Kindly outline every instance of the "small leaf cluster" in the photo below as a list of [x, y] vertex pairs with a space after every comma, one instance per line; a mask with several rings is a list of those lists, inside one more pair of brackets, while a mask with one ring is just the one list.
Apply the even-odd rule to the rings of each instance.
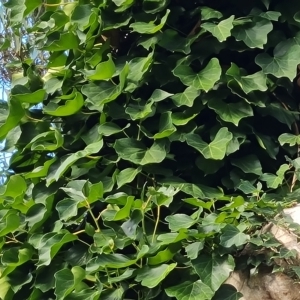
[[300, 2], [295, 0], [287, 2], [273, 0], [237, 1], [197, 0], [193, 1], [169, 0], [91, 0], [66, 1], [8, 0], [5, 5], [9, 9], [11, 26], [18, 29], [25, 17], [38, 11], [41, 17], [28, 30], [34, 39], [37, 51], [48, 53], [48, 61], [42, 72], [33, 60], [22, 61], [23, 73], [14, 77], [7, 108], [0, 111], [0, 139], [6, 142], [5, 149], [13, 153], [10, 162], [11, 175], [0, 191], [0, 240], [1, 256], [0, 298], [4, 300], [21, 299], [95, 300], [100, 299], [143, 299], [211, 300], [240, 299], [242, 295], [225, 282], [235, 268], [256, 268], [257, 264], [242, 252], [246, 244], [255, 247], [279, 247], [270, 236], [262, 237], [256, 230], [274, 217], [285, 203], [297, 197], [299, 170], [299, 87], [297, 66], [300, 62]]

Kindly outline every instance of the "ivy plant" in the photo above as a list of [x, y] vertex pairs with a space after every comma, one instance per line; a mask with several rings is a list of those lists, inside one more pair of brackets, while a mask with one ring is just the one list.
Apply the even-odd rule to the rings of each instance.
[[202, 300], [239, 299], [243, 296], [225, 281], [235, 269], [256, 268], [258, 263], [241, 253], [246, 245], [273, 249], [279, 246], [271, 236], [258, 234], [262, 224], [272, 220], [282, 207], [297, 198], [299, 171], [299, 84], [297, 66], [300, 62], [300, 2], [296, 0], [285, 2], [277, 0], [229, 1], [201, 0], [190, 1], [172, 0], [84, 0], [72, 1], [50, 0], [8, 0], [4, 5], [9, 9], [10, 26], [17, 31], [29, 15], [38, 12], [39, 18], [27, 29], [36, 46], [35, 53], [42, 51], [48, 55], [47, 65], [39, 65], [34, 53], [31, 59], [21, 60], [24, 72], [15, 76], [11, 86], [8, 108], [1, 110], [0, 140], [6, 141], [6, 149], [13, 153], [10, 162], [10, 176], [0, 191], [0, 239], [1, 257], [0, 298], [4, 300], [20, 299], [39, 300], [153, 299]]

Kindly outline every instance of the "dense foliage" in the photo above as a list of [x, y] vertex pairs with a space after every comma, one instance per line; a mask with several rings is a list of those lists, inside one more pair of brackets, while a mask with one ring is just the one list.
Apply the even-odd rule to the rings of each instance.
[[[7, 111], [1, 110], [0, 140], [6, 140], [6, 148], [13, 152], [9, 167], [12, 174], [0, 191], [1, 299], [60, 300], [132, 299], [225, 300], [239, 299], [242, 295], [224, 283], [233, 269], [255, 269], [261, 264], [275, 265], [278, 243], [269, 235], [259, 235], [258, 229], [277, 214], [283, 206], [297, 199], [300, 161], [298, 150], [300, 140], [298, 127], [300, 94], [297, 79], [297, 66], [300, 61], [300, 1], [264, 0], [243, 1], [195, 0], [81, 0], [68, 2], [56, 0], [7, 0], [6, 7], [10, 13], [10, 25], [15, 31], [25, 26], [23, 20], [32, 13], [40, 16], [28, 30], [36, 48], [49, 56], [46, 72], [28, 58], [22, 61], [23, 73], [13, 79]], [[243, 250], [246, 244], [254, 249], [258, 247], [270, 248], [274, 253], [273, 257], [252, 257]]]

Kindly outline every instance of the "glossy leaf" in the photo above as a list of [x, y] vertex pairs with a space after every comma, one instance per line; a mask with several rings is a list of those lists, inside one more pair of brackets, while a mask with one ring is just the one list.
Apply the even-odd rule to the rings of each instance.
[[208, 91], [213, 88], [213, 87], [220, 78], [221, 74], [221, 68], [218, 59], [214, 58], [210, 60], [210, 61], [203, 70], [198, 73], [194, 73], [190, 67], [185, 65], [180, 65], [175, 68], [173, 72], [176, 77], [179, 77], [183, 84], [188, 85], [186, 86], [191, 86], [196, 89], [201, 90]]
[[232, 135], [228, 130], [228, 129], [224, 127], [219, 130], [214, 139], [211, 143], [208, 144], [201, 139], [198, 135], [194, 134], [189, 134], [186, 136], [186, 140], [189, 145], [196, 149], [207, 159], [211, 159], [220, 160], [224, 158], [226, 153], [226, 149], [228, 144], [232, 139]]
[[194, 282], [188, 281], [186, 281], [178, 285], [170, 287], [166, 289], [166, 294], [170, 297], [174, 297], [178, 300], [204, 300], [211, 299], [214, 294], [214, 292], [204, 283], [200, 280]]

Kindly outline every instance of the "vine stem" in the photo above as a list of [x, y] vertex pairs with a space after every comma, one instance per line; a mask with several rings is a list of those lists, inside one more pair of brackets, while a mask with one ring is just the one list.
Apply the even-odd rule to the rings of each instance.
[[[294, 172], [290, 188], [290, 192], [292, 192], [295, 185], [297, 181], [297, 177], [296, 172]], [[286, 104], [277, 96], [275, 92], [272, 92], [273, 95], [281, 104], [287, 111], [291, 111], [290, 110]], [[297, 123], [296, 120], [293, 124], [294, 130], [294, 134], [298, 136], [299, 136], [299, 128]], [[297, 158], [299, 158], [300, 156], [300, 145], [298, 145], [297, 152]]]
[[96, 232], [101, 232], [101, 230], [98, 223], [97, 219], [93, 213], [89, 203], [87, 200], [85, 200], [87, 208], [92, 218], [93, 219], [97, 229]]
[[160, 218], [160, 206], [157, 206], [157, 216], [154, 229], [152, 239], [152, 243], [154, 243], [154, 241], [158, 225]]
[[151, 195], [150, 195], [147, 200], [142, 206], [143, 215], [142, 222], [142, 227], [143, 233], [147, 242], [148, 242], [147, 237], [145, 226], [145, 211], [152, 197]]

